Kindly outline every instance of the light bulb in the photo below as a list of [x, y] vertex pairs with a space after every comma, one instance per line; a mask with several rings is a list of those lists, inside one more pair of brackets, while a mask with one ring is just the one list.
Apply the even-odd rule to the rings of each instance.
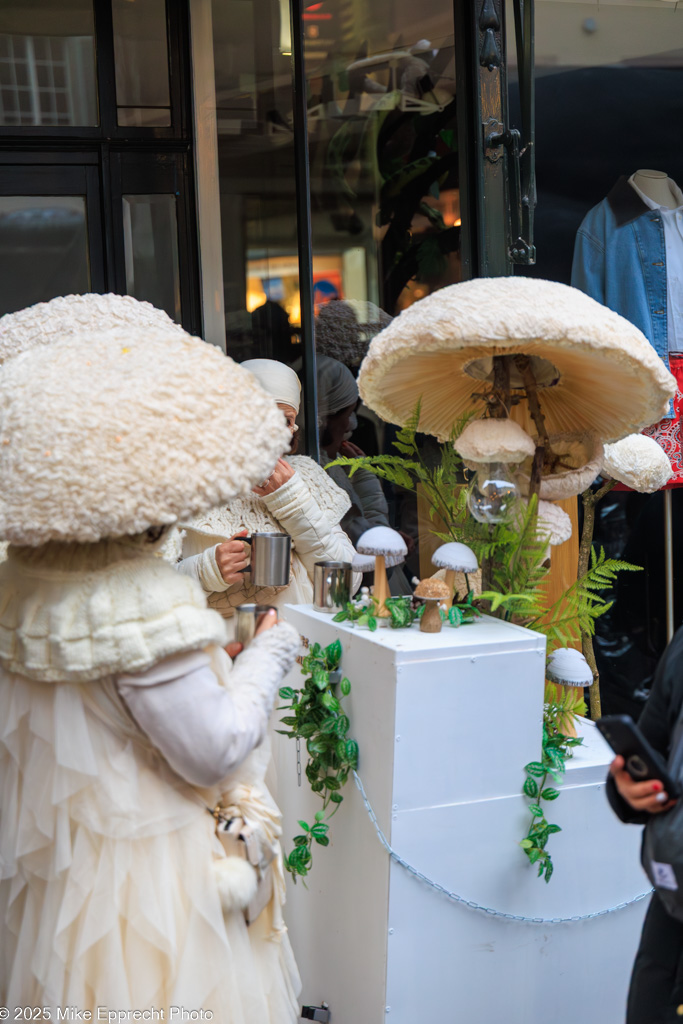
[[519, 490], [513, 479], [507, 463], [492, 463], [490, 464], [481, 464], [476, 473], [468, 494], [467, 503], [470, 512], [478, 522], [493, 524], [501, 522], [508, 518], [516, 501], [519, 497]]

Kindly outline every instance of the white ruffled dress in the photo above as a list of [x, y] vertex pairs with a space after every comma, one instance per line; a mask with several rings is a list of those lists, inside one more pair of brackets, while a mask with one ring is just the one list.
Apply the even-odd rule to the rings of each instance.
[[263, 784], [269, 750], [258, 747], [222, 785], [200, 791], [173, 772], [130, 715], [116, 688], [119, 673], [139, 672], [180, 651], [213, 648], [212, 667], [230, 687], [229, 659], [217, 648], [224, 640], [224, 625], [217, 613], [208, 611], [198, 586], [159, 560], [104, 543], [100, 545], [49, 545], [37, 553], [12, 550], [0, 573], [0, 1004], [9, 1008], [35, 1006], [50, 1008], [54, 1020], [60, 1007], [88, 1010], [131, 1011], [161, 1010], [168, 1021], [172, 1006], [198, 1012], [220, 1024], [292, 1024], [298, 1017], [298, 977], [280, 911], [284, 895], [281, 859], [275, 861], [273, 899], [249, 928], [241, 911], [224, 915], [212, 863], [226, 855], [206, 806], [232, 804], [276, 838], [279, 833], [279, 814]]

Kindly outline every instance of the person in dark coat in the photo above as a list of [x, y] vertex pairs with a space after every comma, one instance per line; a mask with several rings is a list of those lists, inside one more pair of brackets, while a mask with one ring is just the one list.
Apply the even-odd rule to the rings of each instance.
[[[654, 892], [646, 917], [633, 969], [628, 999], [627, 1024], [669, 1024], [683, 1019], [683, 923], [670, 916], [664, 908], [658, 896]], [[683, 703], [683, 627], [677, 632], [659, 662], [650, 696], [639, 720], [639, 726], [646, 739], [666, 760], [669, 756], [672, 737]], [[626, 823], [646, 824], [652, 815], [667, 812], [674, 804], [660, 781], [635, 782], [624, 769], [624, 759], [617, 756], [611, 764], [607, 787], [608, 800], [618, 817]]]

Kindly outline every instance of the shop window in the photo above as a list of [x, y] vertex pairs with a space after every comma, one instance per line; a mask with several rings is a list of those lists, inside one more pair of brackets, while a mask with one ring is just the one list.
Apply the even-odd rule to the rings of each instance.
[[116, 86], [117, 122], [121, 126], [153, 127], [151, 126], [171, 126], [171, 113], [165, 0], [112, 0]]
[[90, 277], [85, 196], [0, 196], [0, 310], [4, 312], [22, 308], [42, 299], [60, 295], [90, 291]]
[[126, 292], [141, 300], [148, 301], [157, 307], [165, 310], [176, 322], [181, 322], [180, 281], [178, 251], [178, 231], [175, 195], [123, 195], [123, 225], [126, 278]]
[[[636, 238], [630, 225], [648, 214], [628, 180], [637, 170], [664, 172], [652, 185], [664, 185], [674, 206], [683, 201], [666, 179], [683, 188], [683, 8], [672, 3], [577, 3], [536, 0], [536, 120], [538, 201], [536, 216], [537, 266], [522, 272], [577, 285], [630, 319], [636, 315], [629, 300], [637, 285], [627, 249]], [[624, 712], [639, 715], [671, 625], [678, 626], [683, 616], [683, 575], [678, 568], [683, 557], [680, 525], [683, 520], [683, 495], [677, 487], [672, 492], [674, 598], [671, 623], [667, 621], [664, 496], [614, 490], [599, 504], [594, 542], [612, 555], [642, 566], [645, 572], [620, 574], [611, 611], [597, 621], [596, 655], [600, 672], [603, 713]], [[608, 291], [590, 283], [585, 264], [587, 250], [577, 243], [577, 233], [589, 210], [617, 210], [626, 247], [618, 253], [607, 239], [595, 239], [609, 256], [592, 268], [610, 282]], [[666, 280], [672, 306], [668, 320], [677, 326], [683, 311], [683, 283], [659, 256], [650, 256], [642, 249], [648, 272]], [[681, 449], [676, 419], [663, 432], [672, 436], [671, 456]], [[665, 360], [668, 339], [655, 338], [651, 329], [639, 321], [650, 341], [658, 343]]]
[[[382, 0], [369, 6], [349, 0], [325, 0], [303, 6], [304, 59], [308, 98], [308, 132], [311, 190], [314, 339], [303, 339], [298, 245], [294, 131], [290, 10], [286, 0], [275, 5], [258, 0], [192, 0], [194, 56], [213, 51], [212, 81], [206, 82], [206, 61], [195, 59], [195, 106], [199, 119], [198, 186], [205, 311], [221, 305], [219, 330], [224, 332], [228, 354], [240, 361], [254, 357], [278, 358], [302, 373], [306, 343], [315, 342], [318, 363], [318, 407], [305, 410], [319, 421], [320, 462], [325, 463], [341, 450], [390, 451], [395, 428], [382, 424], [360, 404], [355, 380], [362, 357], [373, 336], [404, 308], [432, 291], [460, 280], [460, 186], [456, 120], [453, 4], [432, 0], [418, 7], [401, 0]], [[355, 520], [343, 523], [354, 540], [368, 526], [385, 521], [405, 533], [412, 551], [407, 569], [395, 573], [395, 588], [407, 592], [410, 575], [420, 572], [417, 497], [386, 488], [374, 478], [366, 481], [365, 498], [353, 494]], [[210, 109], [214, 128], [200, 139]], [[350, 491], [348, 476], [341, 470], [339, 482]], [[220, 251], [222, 266], [210, 255]]]
[[23, 0], [0, 4], [0, 126], [93, 126], [98, 124], [97, 96], [95, 76], [95, 45], [92, 0], [72, 0], [66, 4], [57, 0]]

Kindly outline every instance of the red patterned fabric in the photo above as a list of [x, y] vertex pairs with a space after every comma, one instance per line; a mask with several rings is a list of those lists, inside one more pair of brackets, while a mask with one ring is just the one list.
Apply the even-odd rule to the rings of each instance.
[[674, 475], [664, 489], [683, 485], [683, 450], [681, 432], [681, 420], [683, 416], [683, 353], [669, 353], [669, 369], [676, 379], [677, 383], [677, 391], [674, 401], [674, 415], [672, 419], [664, 419], [649, 427], [644, 429], [642, 433], [651, 437], [657, 442], [667, 455], [671, 463]]

